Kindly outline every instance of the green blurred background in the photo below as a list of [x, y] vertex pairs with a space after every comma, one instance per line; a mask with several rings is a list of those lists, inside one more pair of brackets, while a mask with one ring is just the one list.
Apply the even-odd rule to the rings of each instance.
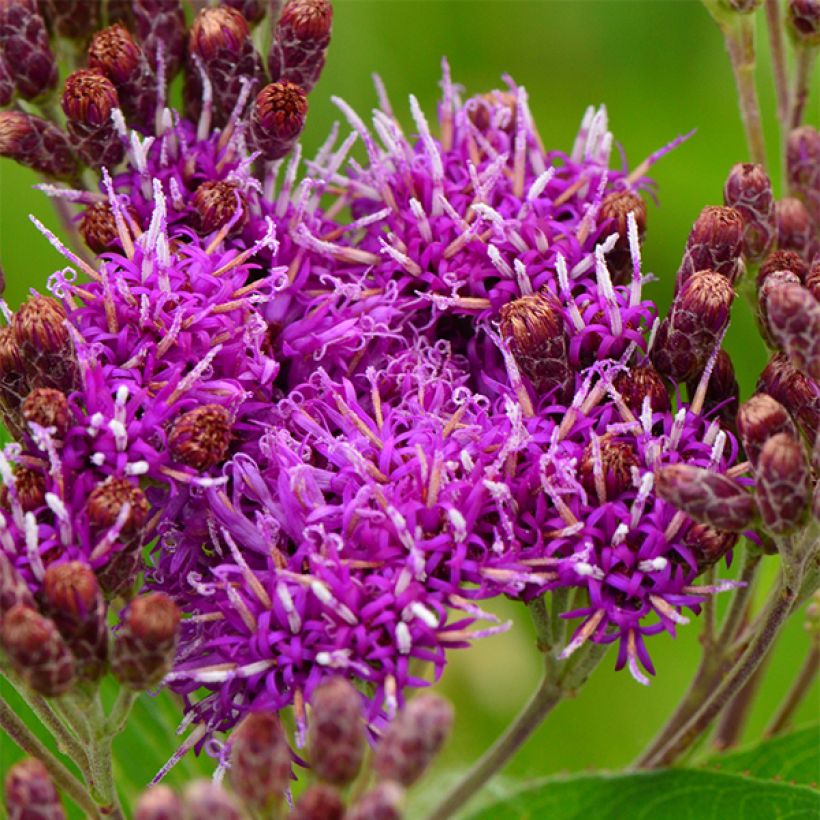
[[[703, 205], [720, 204], [723, 181], [732, 163], [747, 159], [729, 65], [718, 30], [698, 2], [572, 0], [565, 2], [402, 0], [337, 0], [332, 44], [324, 76], [311, 97], [311, 111], [304, 139], [308, 155], [317, 148], [338, 114], [329, 97], [339, 95], [365, 115], [376, 103], [370, 75], [377, 71], [387, 84], [395, 111], [409, 124], [405, 99], [413, 92], [431, 114], [437, 98], [441, 56], [448, 56], [454, 78], [471, 94], [497, 87], [504, 71], [526, 86], [541, 135], [548, 147], [569, 149], [586, 105], [607, 103], [613, 133], [633, 165], [676, 136], [697, 127], [696, 135], [653, 169], [661, 207], [650, 206], [643, 264], [660, 279], [647, 290], [665, 310], [688, 230]], [[696, 621], [675, 640], [661, 636], [649, 642], [658, 673], [648, 689], [636, 684], [627, 672], [613, 673], [614, 656], [609, 656], [579, 697], [562, 705], [535, 734], [505, 772], [510, 778], [568, 771], [619, 767], [629, 762], [649, 740], [683, 692], [699, 658]], [[525, 612], [501, 602], [495, 611], [520, 621], [510, 633], [478, 642], [471, 650], [454, 653], [440, 688], [458, 705], [455, 734], [432, 776], [433, 787], [479, 755], [525, 701], [538, 680], [539, 664]], [[30, 288], [43, 289], [47, 275], [64, 262], [27, 220], [31, 212], [56, 229], [57, 223], [44, 196], [31, 189], [35, 176], [0, 158], [0, 259], [8, 277], [7, 299], [14, 307]], [[121, 769], [117, 780], [128, 790], [145, 783], [174, 746], [166, 731], [173, 711], [167, 701], [144, 698], [126, 735], [116, 743]], [[795, 617], [779, 643], [748, 726], [747, 737], [757, 737], [785, 691], [808, 650], [801, 617]], [[747, 306], [737, 303], [728, 342], [745, 396], [750, 392], [766, 358]], [[770, 114], [775, 103], [765, 36], [760, 36], [761, 66], [758, 83], [763, 109]], [[777, 133], [771, 115], [765, 121], [773, 180], [780, 189]], [[801, 708], [798, 723], [818, 718], [817, 686]], [[0, 739], [0, 771], [17, 757], [17, 750], [5, 739]], [[818, 123], [818, 94], [810, 100], [808, 119]], [[758, 593], [764, 594], [774, 575], [770, 566]], [[420, 793], [413, 814], [425, 802]]]

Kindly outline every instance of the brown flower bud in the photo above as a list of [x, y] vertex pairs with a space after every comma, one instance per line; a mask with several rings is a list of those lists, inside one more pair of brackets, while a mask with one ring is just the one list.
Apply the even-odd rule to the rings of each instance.
[[252, 109], [250, 131], [255, 148], [261, 151], [265, 159], [270, 160], [280, 159], [290, 152], [304, 127], [308, 109], [307, 99], [303, 89], [287, 80], [270, 84], [261, 90], [256, 98]]
[[774, 289], [767, 297], [766, 304], [769, 328], [776, 342], [784, 350], [795, 367], [815, 380], [820, 382], [820, 304], [809, 291], [798, 284], [786, 284]]
[[[703, 412], [708, 415], [715, 411], [725, 427], [729, 428], [733, 427], [739, 404], [739, 387], [730, 355], [725, 350], [721, 349], [716, 358], [706, 390], [703, 406]], [[690, 399], [694, 399], [702, 374], [698, 374], [687, 382], [687, 387]]]
[[345, 820], [402, 820], [405, 800], [405, 790], [397, 783], [390, 781], [384, 781], [363, 795], [349, 810], [345, 816]]
[[789, 0], [787, 10], [787, 18], [792, 35], [796, 41], [811, 47], [820, 45], [820, 0]]
[[9, 820], [65, 820], [65, 814], [57, 791], [44, 764], [35, 758], [25, 758], [10, 767], [5, 777], [5, 802]]
[[724, 187], [724, 204], [738, 211], [743, 219], [743, 255], [750, 260], [759, 260], [769, 251], [777, 237], [774, 201], [771, 183], [762, 165], [749, 163], [739, 163], [732, 168]]
[[607, 500], [616, 498], [632, 486], [632, 468], [638, 466], [638, 460], [635, 451], [629, 443], [604, 436], [598, 440], [598, 453], [592, 442], [587, 445], [579, 465], [579, 478], [585, 489], [602, 504]]
[[248, 220], [247, 201], [236, 183], [225, 181], [206, 181], [199, 185], [194, 194], [192, 204], [197, 216], [198, 230], [201, 234], [208, 234], [221, 228], [229, 222], [239, 210], [241, 215], [233, 227], [231, 232], [235, 234], [241, 231]]
[[179, 0], [132, 0], [132, 9], [136, 31], [149, 64], [153, 70], [157, 69], [159, 52], [161, 51], [165, 68], [164, 75], [167, 83], [174, 77], [182, 64], [185, 52], [185, 41], [186, 31], [184, 13]]
[[629, 191], [616, 191], [607, 195], [602, 201], [599, 216], [599, 222], [609, 222], [606, 228], [606, 233], [617, 232], [620, 236], [615, 246], [606, 256], [607, 265], [614, 283], [619, 284], [630, 280], [632, 275], [632, 263], [627, 230], [628, 226], [627, 219], [630, 212], [634, 214], [640, 240], [645, 236], [647, 213], [646, 203], [639, 194]]
[[56, 353], [63, 349], [70, 337], [66, 325], [67, 316], [65, 310], [58, 301], [50, 297], [34, 296], [25, 301], [14, 315], [11, 326], [17, 343], [21, 348], [28, 343], [36, 350], [49, 353]]
[[345, 808], [341, 795], [337, 789], [327, 784], [317, 783], [308, 787], [297, 800], [288, 820], [343, 820]]
[[62, 37], [78, 40], [84, 40], [96, 30], [99, 24], [100, 12], [100, 0], [40, 0], [40, 10], [50, 28]]
[[813, 231], [811, 216], [802, 201], [793, 197], [787, 197], [775, 202], [778, 234], [778, 244], [781, 249], [794, 250], [802, 256], [806, 254], [811, 243]]
[[169, 448], [175, 459], [198, 470], [204, 470], [213, 467], [225, 458], [231, 438], [232, 419], [229, 411], [220, 405], [208, 404], [185, 413], [176, 420], [169, 436]]
[[510, 350], [521, 370], [531, 382], [535, 390], [539, 393], [552, 395], [557, 402], [564, 402], [568, 400], [574, 387], [574, 373], [568, 364], [568, 338], [563, 320], [555, 304], [541, 294], [533, 294], [516, 299], [504, 305], [500, 312], [500, 332], [509, 343]]
[[183, 815], [182, 801], [169, 786], [161, 784], [151, 787], [140, 796], [134, 814], [134, 820], [179, 820]]
[[261, 0], [222, 0], [222, 5], [231, 7], [239, 11], [242, 15], [249, 23], [254, 24], [258, 23], [265, 15], [265, 3]]
[[757, 464], [762, 447], [770, 437], [785, 432], [792, 436], [796, 435], [795, 425], [786, 409], [773, 398], [765, 393], [758, 393], [742, 404], [737, 415], [737, 428], [747, 457], [753, 465]]
[[65, 563], [49, 565], [43, 580], [43, 594], [46, 612], [53, 620], [62, 636], [66, 641], [76, 661], [78, 677], [88, 680], [95, 680], [103, 674], [108, 653], [108, 633], [106, 621], [106, 608], [94, 571], [87, 565], [77, 560]]
[[731, 282], [736, 282], [742, 270], [739, 260], [743, 244], [744, 222], [740, 213], [732, 207], [717, 207], [711, 206], [703, 209], [689, 235], [685, 252], [676, 280], [676, 289], [680, 289], [687, 280], [697, 271], [708, 269], [723, 275]]
[[111, 664], [114, 675], [121, 683], [135, 690], [149, 689], [160, 682], [172, 664], [179, 634], [180, 613], [175, 603], [164, 593], [154, 592], [138, 596], [129, 605], [123, 617], [121, 627], [115, 634]]
[[53, 431], [53, 435], [60, 439], [64, 438], [71, 423], [71, 414], [66, 396], [63, 392], [55, 389], [42, 387], [34, 389], [26, 398], [22, 406], [22, 417], [27, 424], [33, 423]]
[[782, 404], [797, 422], [799, 427], [809, 441], [813, 441], [820, 426], [820, 390], [815, 382], [808, 378], [793, 366], [786, 355], [781, 353], [772, 357], [758, 380], [757, 390], [768, 394]]
[[234, 800], [220, 785], [208, 780], [199, 780], [191, 783], [185, 788], [183, 799], [185, 820], [242, 820], [243, 815], [241, 810]]
[[59, 633], [54, 623], [29, 606], [19, 604], [7, 611], [0, 627], [0, 642], [18, 676], [33, 690], [48, 697], [56, 696], [64, 693], [70, 689], [75, 679], [75, 663], [68, 646]]
[[11, 561], [10, 557], [0, 550], [0, 624], [5, 614], [14, 607], [20, 604], [30, 608], [35, 608], [35, 602], [27, 585]]
[[451, 730], [454, 715], [452, 706], [446, 699], [432, 693], [424, 693], [411, 700], [388, 727], [375, 749], [373, 766], [380, 779], [397, 782], [408, 787], [417, 781], [432, 760], [439, 752]]
[[92, 526], [102, 529], [112, 527], [116, 522], [124, 505], [129, 503], [130, 509], [122, 529], [123, 533], [132, 533], [142, 527], [147, 520], [149, 509], [148, 502], [142, 490], [124, 478], [109, 477], [93, 489], [89, 495], [87, 505], [89, 520]]
[[48, 33], [43, 19], [39, 12], [36, 0], [1, 0], [0, 5], [0, 50], [13, 76], [18, 93], [26, 99], [34, 99], [56, 85], [58, 74], [57, 63], [49, 45]]
[[635, 415], [640, 415], [643, 409], [644, 400], [648, 397], [650, 406], [653, 412], [667, 412], [670, 408], [670, 402], [666, 384], [658, 372], [650, 366], [643, 366], [620, 372], [614, 380], [614, 387], [620, 394], [626, 404]]
[[5, 106], [10, 102], [14, 94], [14, 81], [10, 69], [6, 60], [4, 54], [0, 53], [0, 106]]
[[705, 524], [695, 522], [687, 531], [684, 537], [685, 544], [690, 547], [694, 554], [698, 567], [698, 572], [701, 573], [721, 560], [735, 545], [739, 538], [739, 533], [720, 530]]
[[231, 758], [230, 779], [234, 790], [247, 806], [262, 810], [268, 808], [283, 797], [290, 784], [291, 764], [291, 750], [276, 714], [266, 712], [251, 713], [231, 735]]
[[757, 503], [766, 529], [775, 534], [784, 534], [799, 528], [805, 519], [810, 497], [810, 471], [802, 445], [798, 439], [787, 433], [780, 433], [766, 440], [760, 453], [755, 470], [755, 486], [757, 494]]
[[123, 542], [114, 543], [104, 565], [94, 568], [101, 588], [107, 597], [112, 598], [125, 594], [132, 588], [139, 572], [144, 568], [144, 562], [142, 554], [142, 542], [138, 539], [128, 539]]
[[721, 530], [742, 531], [749, 526], [755, 515], [754, 498], [743, 487], [725, 475], [707, 469], [684, 464], [662, 466], [655, 474], [655, 490], [658, 496], [690, 515], [693, 519]]
[[797, 196], [803, 200], [812, 216], [815, 224], [820, 223], [820, 133], [812, 125], [805, 125], [790, 131], [787, 144], [787, 175], [792, 195]]
[[12, 509], [14, 505], [18, 504], [23, 512], [33, 511], [44, 505], [45, 501], [46, 483], [44, 475], [36, 470], [20, 466], [15, 470], [13, 484], [0, 486], [0, 507], [7, 510]]
[[310, 761], [315, 774], [321, 779], [335, 785], [344, 785], [354, 780], [362, 763], [366, 745], [365, 732], [360, 697], [350, 682], [338, 676], [327, 681], [314, 690], [311, 700], [312, 710], [310, 719], [309, 738]]
[[780, 270], [768, 274], [759, 289], [758, 294], [758, 320], [763, 337], [769, 346], [776, 347], [780, 344], [776, 340], [769, 324], [768, 309], [768, 301], [773, 291], [787, 285], [800, 285], [800, 280], [797, 275], [787, 270]]
[[308, 94], [318, 80], [325, 63], [326, 51], [330, 41], [333, 11], [330, 0], [288, 0], [277, 23], [268, 60], [269, 71], [274, 82], [287, 81], [298, 85]]
[[0, 328], [0, 411], [3, 423], [17, 440], [22, 438], [26, 430], [25, 424], [20, 413], [21, 398], [29, 389], [28, 381], [25, 375], [24, 368], [19, 346], [14, 339], [12, 328], [9, 326]]
[[224, 51], [239, 56], [250, 33], [247, 22], [240, 11], [228, 6], [204, 8], [197, 16], [192, 25], [189, 36], [189, 51], [197, 55], [205, 62], [219, 57]]
[[760, 289], [768, 276], [777, 271], [789, 271], [796, 275], [802, 283], [808, 274], [808, 266], [799, 254], [793, 251], [787, 250], [779, 250], [771, 253], [765, 260], [761, 266], [757, 278], [757, 285]]
[[[99, 254], [114, 250], [123, 249], [113, 210], [108, 202], [100, 202], [88, 206], [82, 216], [78, 226], [79, 231], [83, 239], [90, 249]], [[133, 207], [129, 206], [128, 211], [130, 216], [136, 224], [140, 224], [137, 213]]]
[[58, 179], [72, 179], [77, 171], [77, 160], [67, 137], [58, 127], [47, 121], [21, 111], [8, 110], [0, 112], [0, 156], [6, 156], [23, 165], [48, 176]]

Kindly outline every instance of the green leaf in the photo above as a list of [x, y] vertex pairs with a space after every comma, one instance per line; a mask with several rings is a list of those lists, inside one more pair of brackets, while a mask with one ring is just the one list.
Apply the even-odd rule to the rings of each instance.
[[554, 820], [621, 820], [628, 817], [632, 820], [703, 820], [730, 818], [734, 820], [770, 820], [774, 818], [815, 818], [820, 816], [820, 794], [810, 788], [760, 780], [740, 775], [699, 770], [680, 769], [622, 775], [591, 775], [544, 779], [510, 793], [503, 799], [466, 816], [491, 820], [539, 818]]
[[809, 785], [816, 788], [820, 778], [820, 724], [813, 724], [807, 727], [764, 741], [743, 749], [713, 756], [705, 762], [704, 767], [714, 771], [747, 774], [759, 779], [775, 779], [794, 784]]

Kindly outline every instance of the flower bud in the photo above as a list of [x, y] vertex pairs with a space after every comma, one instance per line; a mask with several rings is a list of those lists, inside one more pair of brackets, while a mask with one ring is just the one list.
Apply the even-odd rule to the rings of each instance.
[[[716, 411], [724, 426], [728, 428], [733, 428], [739, 404], [739, 387], [730, 355], [725, 350], [721, 349], [716, 358], [706, 390], [703, 406], [703, 413], [708, 414]], [[690, 399], [694, 399], [702, 374], [696, 375], [687, 382], [687, 387]]]
[[60, 633], [67, 643], [76, 661], [78, 677], [87, 680], [95, 680], [103, 674], [108, 653], [108, 633], [106, 621], [106, 608], [94, 571], [87, 565], [77, 560], [66, 563], [50, 565], [46, 570], [43, 582], [43, 596], [45, 603], [45, 610], [55, 623]]
[[614, 386], [632, 412], [638, 417], [642, 412], [645, 399], [648, 398], [652, 412], [667, 412], [670, 408], [669, 396], [665, 382], [658, 372], [650, 366], [640, 366], [618, 373], [614, 381]]
[[232, 797], [218, 784], [209, 780], [199, 780], [188, 784], [184, 791], [183, 798], [183, 814], [184, 820], [242, 820], [243, 815], [241, 810]]
[[65, 814], [57, 791], [44, 764], [35, 758], [25, 758], [10, 767], [5, 778], [5, 800], [8, 820], [65, 820]]
[[757, 278], [757, 285], [760, 289], [765, 282], [766, 278], [776, 271], [787, 271], [793, 273], [801, 282], [805, 281], [808, 271], [808, 266], [798, 253], [788, 250], [778, 250], [770, 253], [761, 266]]
[[[80, 234], [89, 248], [98, 254], [122, 249], [122, 243], [113, 210], [108, 202], [100, 202], [88, 206], [81, 217], [78, 227]], [[138, 226], [139, 220], [137, 212], [132, 206], [128, 206], [128, 214]]]
[[120, 629], [115, 634], [111, 664], [114, 675], [121, 683], [135, 690], [147, 690], [160, 682], [173, 662], [179, 631], [180, 612], [175, 603], [164, 593], [154, 592], [138, 596], [129, 605], [124, 614]]
[[27, 585], [9, 558], [4, 552], [0, 550], [0, 624], [7, 612], [19, 604], [29, 608], [35, 608], [35, 603], [33, 597]]
[[787, 18], [792, 35], [796, 41], [812, 47], [820, 45], [820, 0], [789, 0], [787, 10]]
[[693, 519], [721, 530], [742, 531], [749, 526], [755, 515], [754, 499], [743, 487], [725, 475], [707, 469], [684, 464], [662, 466], [655, 475], [655, 490], [658, 496], [690, 515]]
[[257, 712], [247, 716], [231, 736], [231, 759], [230, 778], [234, 791], [248, 806], [261, 810], [272, 806], [275, 802], [283, 797], [290, 784], [291, 764], [291, 751], [277, 715], [269, 712]]
[[607, 265], [614, 283], [619, 284], [629, 280], [632, 275], [632, 262], [627, 229], [627, 217], [630, 212], [634, 214], [640, 240], [644, 236], [646, 228], [647, 212], [646, 204], [639, 194], [629, 191], [616, 191], [609, 194], [602, 200], [598, 220], [607, 224], [606, 233], [618, 232], [619, 238], [613, 249], [606, 256]]
[[769, 438], [780, 433], [787, 433], [793, 436], [797, 435], [795, 425], [786, 409], [773, 398], [765, 393], [757, 393], [740, 406], [737, 416], [737, 429], [747, 457], [753, 466], [757, 464], [762, 447]]
[[110, 599], [125, 594], [132, 588], [139, 573], [144, 567], [144, 561], [142, 553], [142, 541], [134, 538], [115, 543], [108, 554], [104, 558], [104, 563], [99, 566], [95, 564], [94, 569], [101, 588], [106, 596]]
[[730, 282], [735, 282], [739, 277], [742, 270], [739, 260], [743, 244], [744, 222], [740, 213], [735, 208], [710, 206], [703, 209], [693, 226], [688, 238], [685, 252], [676, 280], [676, 290], [680, 289], [687, 280], [697, 271], [708, 269], [725, 276]]
[[246, 199], [236, 183], [225, 181], [206, 181], [199, 185], [194, 194], [192, 204], [196, 214], [198, 226], [198, 231], [202, 234], [208, 234], [221, 228], [227, 224], [239, 210], [241, 215], [230, 231], [234, 234], [239, 233], [248, 221], [248, 213]]
[[820, 132], [812, 125], [805, 125], [791, 131], [787, 143], [787, 176], [792, 195], [802, 198], [815, 223], [820, 223]]
[[325, 682], [314, 690], [311, 700], [312, 710], [310, 718], [309, 738], [310, 762], [315, 774], [321, 779], [335, 785], [344, 785], [354, 780], [362, 763], [366, 747], [365, 732], [360, 697], [350, 682], [337, 676]]
[[405, 790], [397, 783], [390, 781], [384, 781], [363, 795], [349, 810], [345, 816], [345, 820], [402, 820], [405, 800]]
[[22, 512], [32, 512], [45, 504], [46, 481], [42, 473], [30, 468], [19, 466], [13, 473], [13, 482], [0, 487], [0, 507], [7, 510], [12, 509], [14, 504], [18, 504]]
[[13, 331], [10, 326], [0, 327], [0, 411], [3, 423], [16, 439], [22, 439], [27, 429], [20, 413], [20, 399], [30, 388], [24, 370], [24, 366], [19, 347], [14, 339]]
[[780, 345], [775, 338], [769, 323], [768, 310], [768, 302], [772, 292], [786, 285], [800, 285], [800, 280], [796, 274], [786, 270], [772, 272], [765, 277], [758, 293], [758, 320], [763, 337], [769, 346], [776, 347]]
[[121, 161], [124, 155], [124, 147], [111, 119], [111, 112], [120, 105], [117, 92], [112, 82], [102, 75], [86, 69], [79, 69], [66, 78], [62, 100], [62, 107], [67, 119], [67, 128], [73, 144], [81, 159], [91, 168], [112, 167]]
[[602, 505], [607, 499], [615, 499], [632, 486], [632, 468], [638, 466], [638, 460], [633, 448], [628, 442], [616, 440], [605, 435], [597, 441], [597, 449], [592, 442], [586, 446], [579, 467], [579, 475], [582, 485], [593, 497], [597, 496]]
[[798, 284], [785, 284], [772, 290], [766, 301], [769, 328], [776, 342], [784, 350], [795, 367], [815, 380], [820, 382], [820, 304], [809, 291]]
[[100, 15], [100, 0], [40, 0], [40, 9], [50, 28], [60, 36], [70, 39], [85, 40], [98, 28]]
[[447, 700], [432, 693], [424, 693], [411, 700], [388, 727], [375, 749], [373, 764], [376, 772], [382, 780], [395, 781], [407, 787], [416, 782], [439, 751], [450, 732], [453, 721], [453, 708]]
[[718, 529], [702, 523], [694, 522], [684, 535], [684, 542], [693, 552], [696, 560], [699, 574], [720, 561], [735, 545], [739, 538], [738, 533]]
[[58, 439], [63, 439], [68, 431], [71, 421], [71, 414], [65, 394], [59, 390], [44, 387], [34, 389], [26, 398], [22, 405], [22, 418], [28, 424], [34, 423], [44, 428], [52, 430], [52, 434]]
[[250, 127], [251, 138], [256, 149], [261, 151], [265, 160], [273, 160], [282, 158], [291, 150], [304, 126], [308, 108], [305, 92], [298, 86], [290, 82], [282, 81], [267, 85], [257, 96], [252, 109]]
[[500, 332], [509, 343], [510, 350], [522, 372], [526, 375], [538, 393], [552, 396], [556, 402], [564, 403], [570, 400], [574, 386], [574, 373], [568, 363], [568, 340], [564, 322], [555, 304], [540, 294], [522, 296], [504, 305], [500, 312]]
[[98, 485], [89, 494], [86, 507], [90, 523], [96, 528], [107, 529], [116, 523], [123, 507], [126, 503], [130, 505], [130, 509], [122, 528], [122, 533], [132, 533], [140, 529], [146, 522], [149, 510], [148, 502], [142, 490], [124, 478], [110, 477]]
[[813, 441], [820, 426], [820, 390], [815, 382], [808, 378], [794, 367], [785, 354], [776, 354], [769, 362], [758, 380], [757, 390], [768, 394], [782, 404], [797, 422], [800, 428], [809, 441]]
[[14, 315], [11, 326], [17, 343], [22, 347], [28, 344], [38, 351], [53, 353], [59, 352], [68, 342], [69, 336], [66, 324], [67, 316], [65, 310], [58, 301], [50, 297], [34, 296], [23, 303]]
[[774, 200], [770, 181], [762, 165], [749, 163], [739, 163], [733, 167], [727, 179], [724, 189], [724, 204], [738, 211], [743, 219], [743, 254], [747, 259], [755, 261], [761, 259], [773, 245], [777, 237]]
[[820, 259], [816, 259], [814, 262], [805, 279], [805, 287], [814, 297], [818, 301], [820, 301]]
[[167, 83], [174, 77], [182, 64], [185, 52], [185, 38], [186, 30], [183, 10], [179, 0], [132, 0], [132, 9], [136, 31], [149, 64], [156, 71], [158, 64], [158, 55], [161, 50], [164, 66], [164, 75]]
[[337, 789], [324, 783], [317, 783], [308, 787], [297, 800], [293, 809], [289, 816], [289, 820], [342, 820], [345, 813], [345, 807], [341, 796]]
[[138, 800], [134, 814], [134, 820], [179, 820], [182, 816], [182, 801], [169, 786], [160, 784], [151, 787], [142, 794]]
[[58, 127], [47, 121], [21, 111], [8, 110], [0, 112], [0, 156], [8, 157], [20, 164], [48, 176], [58, 179], [71, 179], [76, 175], [77, 162], [72, 148], [67, 137]]
[[197, 470], [206, 470], [216, 465], [225, 458], [231, 438], [232, 420], [230, 412], [220, 405], [208, 404], [185, 413], [176, 420], [169, 436], [169, 448], [175, 459]]
[[24, 99], [34, 99], [56, 85], [58, 76], [57, 63], [49, 45], [48, 33], [44, 21], [39, 12], [36, 0], [1, 0], [0, 5], [0, 50], [13, 77], [18, 92]]
[[760, 453], [755, 469], [755, 486], [757, 494], [757, 503], [766, 529], [773, 534], [785, 534], [799, 528], [804, 520], [810, 498], [809, 484], [810, 472], [801, 441], [787, 433], [780, 433], [766, 440]]
[[73, 685], [75, 677], [75, 663], [68, 646], [59, 633], [55, 624], [31, 607], [19, 603], [7, 612], [0, 626], [0, 643], [18, 676], [32, 689], [40, 694], [51, 697], [65, 693]]
[[330, 40], [333, 12], [330, 0], [288, 0], [276, 25], [268, 62], [271, 78], [276, 82], [286, 81], [294, 83], [304, 89], [305, 94], [309, 93], [318, 80], [325, 63], [326, 51]]
[[811, 217], [805, 206], [799, 199], [792, 197], [786, 197], [776, 202], [776, 212], [778, 236], [778, 244], [780, 248], [794, 250], [802, 256], [806, 254], [809, 248], [812, 238], [813, 229]]
[[10, 102], [14, 94], [14, 81], [10, 69], [3, 53], [0, 53], [0, 106], [5, 106]]
[[222, 0], [222, 5], [231, 7], [239, 11], [242, 15], [249, 23], [254, 24], [258, 23], [265, 15], [265, 3], [261, 0]]

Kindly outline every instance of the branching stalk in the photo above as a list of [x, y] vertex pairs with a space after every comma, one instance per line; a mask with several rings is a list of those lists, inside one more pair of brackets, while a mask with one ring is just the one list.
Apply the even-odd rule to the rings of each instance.
[[765, 737], [772, 737], [783, 731], [789, 724], [797, 708], [810, 689], [820, 666], [820, 647], [815, 643], [793, 684], [765, 732]]

